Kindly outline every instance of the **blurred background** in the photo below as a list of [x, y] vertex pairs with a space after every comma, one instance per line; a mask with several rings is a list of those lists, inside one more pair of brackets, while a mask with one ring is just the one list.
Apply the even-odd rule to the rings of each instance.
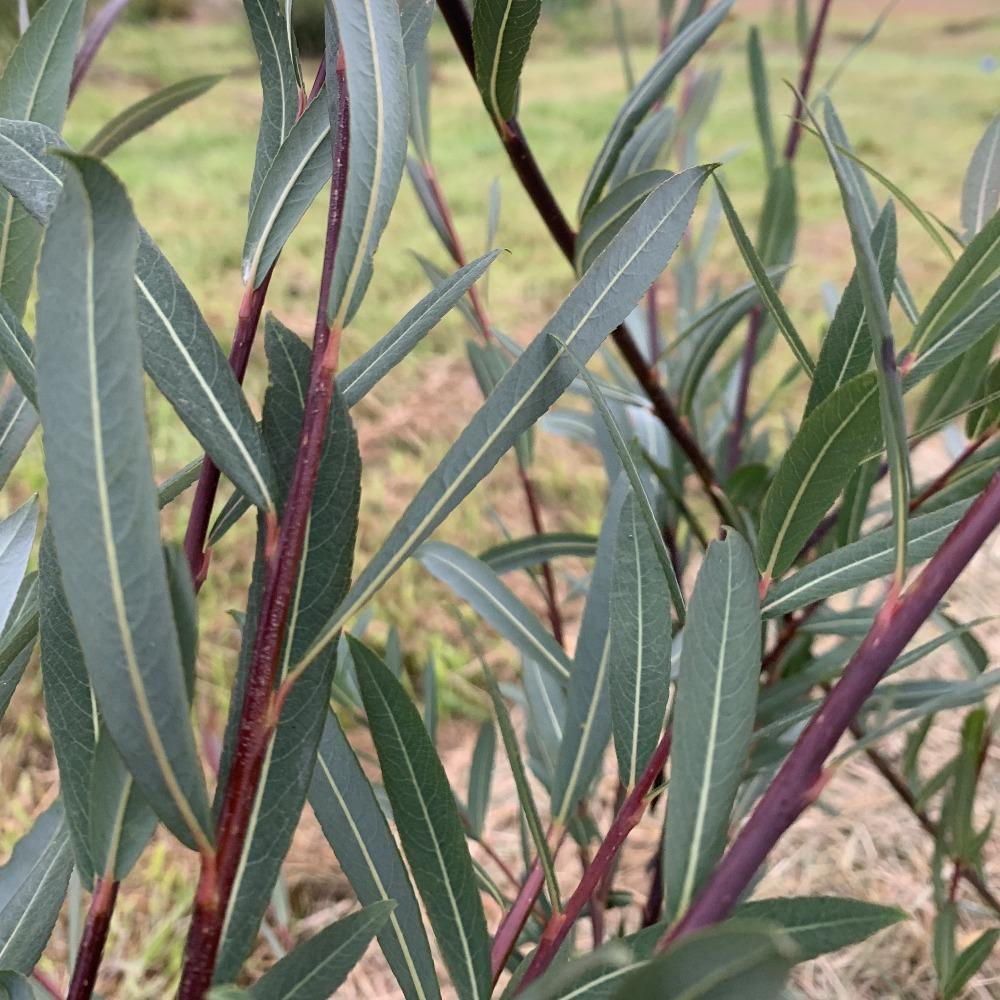
[[[242, 291], [240, 264], [260, 104], [257, 64], [237, 0], [132, 0], [126, 16], [111, 33], [70, 112], [64, 133], [69, 144], [83, 143], [112, 115], [166, 84], [199, 74], [225, 73], [222, 82], [113, 154], [110, 163], [127, 184], [139, 217], [180, 273], [223, 345], [228, 347]], [[817, 76], [820, 86], [851, 52], [855, 54], [832, 92], [858, 154], [893, 178], [924, 210], [957, 225], [962, 177], [972, 149], [1000, 105], [1000, 4], [995, 0], [900, 0], [870, 44], [858, 48], [884, 6], [869, 0], [834, 0]], [[800, 823], [785, 841], [766, 885], [772, 893], [831, 891], [900, 904], [916, 916], [866, 945], [804, 966], [797, 985], [809, 997], [930, 997], [928, 845], [911, 819], [857, 762], [823, 802], [838, 815]], [[572, 275], [515, 180], [447, 31], [437, 22], [432, 31], [432, 152], [439, 177], [470, 257], [484, 249], [491, 184], [498, 180], [501, 208], [496, 244], [509, 249], [490, 270], [487, 299], [493, 323], [522, 343], [533, 335], [572, 285]], [[453, 314], [354, 410], [364, 464], [359, 564], [372, 552], [482, 399], [466, 360], [462, 319]], [[550, 184], [570, 216], [594, 156], [627, 88], [609, 0], [547, 0], [523, 77], [521, 121]], [[799, 62], [792, 0], [739, 0], [695, 65], [698, 72], [720, 71], [718, 92], [698, 139], [702, 161], [725, 159], [726, 184], [751, 232], [762, 205], [764, 173], [754, 129], [744, 50], [747, 27], [758, 24], [765, 47], [777, 131], [783, 132], [793, 101], [781, 81], [795, 78]], [[413, 562], [380, 595], [368, 636], [377, 644], [397, 644], [419, 690], [424, 665], [433, 657], [441, 700], [443, 753], [458, 774], [467, 766], [484, 704], [450, 596]], [[125, 887], [109, 945], [107, 996], [142, 998], [161, 994], [175, 979], [192, 884], [190, 860], [156, 839]], [[844, 287], [853, 259], [835, 185], [817, 141], [806, 135], [798, 160], [799, 233], [796, 260], [782, 294], [810, 348], [818, 344], [824, 323], [823, 283]], [[241, 610], [253, 552], [253, 522], [248, 517], [216, 549], [202, 599], [199, 717], [206, 746], [222, 731], [240, 636], [230, 611]], [[417, 253], [451, 270], [406, 179], [378, 256], [372, 289], [344, 344], [345, 363], [369, 346], [429, 289]], [[57, 775], [43, 720], [40, 683], [35, 672], [22, 683], [0, 731], [0, 856], [41, 804], [56, 794]], [[298, 935], [350, 905], [349, 893], [325, 844], [306, 822], [286, 867], [287, 894], [278, 897], [271, 941], [262, 943], [254, 961], [266, 962], [291, 928]], [[541, 432], [536, 472], [547, 530], [597, 531], [603, 504], [603, 478], [598, 453]], [[267, 306], [302, 335], [311, 331], [322, 252], [325, 194], [282, 252]], [[438, 535], [476, 552], [527, 528], [513, 463], [508, 459], [447, 522]], [[900, 258], [921, 303], [945, 273], [947, 261], [907, 213], [900, 212]], [[197, 448], [163, 400], [150, 392], [149, 418], [158, 468], [165, 475], [197, 455]], [[619, 0], [620, 22], [637, 75], [657, 52], [657, 0]], [[323, 0], [296, 0], [297, 32], [310, 80], [322, 45]], [[38, 439], [24, 456], [0, 503], [4, 514], [44, 484]], [[748, 279], [724, 226], [704, 279], [718, 278], [725, 293]], [[974, 614], [995, 612], [1000, 583], [971, 575], [957, 593]], [[759, 404], [774, 390], [789, 361], [780, 345], [755, 373], [754, 398]], [[355, 974], [354, 988], [374, 996], [391, 995], [376, 962]], [[2, 0], [0, 60], [16, 36], [18, 0]], [[976, 981], [969, 996], [1000, 997], [1000, 964], [993, 962]], [[517, 665], [504, 646], [479, 627], [486, 654], [501, 673]], [[256, 407], [266, 380], [262, 351], [251, 364], [246, 393]], [[660, 281], [664, 340], [671, 338], [672, 278], [669, 269]], [[516, 805], [511, 794], [508, 830], [500, 812], [495, 842], [517, 844]], [[180, 540], [187, 515], [183, 499], [166, 516], [167, 536]], [[48, 961], [63, 963], [66, 934], [58, 936]], [[798, 408], [797, 389], [788, 389], [785, 408]]]

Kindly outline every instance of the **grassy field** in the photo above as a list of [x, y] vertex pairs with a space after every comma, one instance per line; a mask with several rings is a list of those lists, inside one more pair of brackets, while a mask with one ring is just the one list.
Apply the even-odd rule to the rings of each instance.
[[[112, 155], [111, 162], [129, 188], [139, 216], [184, 278], [219, 338], [227, 347], [241, 294], [240, 263], [259, 104], [256, 66], [245, 28], [237, 16], [117, 28], [101, 54], [66, 123], [67, 141], [81, 144], [110, 116], [163, 84], [201, 73], [226, 72], [217, 88]], [[987, 61], [1000, 53], [1000, 20], [993, 0], [944, 3], [903, 0], [874, 44], [860, 53], [833, 93], [859, 153], [886, 172], [922, 206], [950, 223], [957, 220], [961, 179], [973, 147], [1000, 102], [1000, 75]], [[440, 24], [430, 39], [434, 56], [432, 149], [436, 166], [469, 253], [482, 252], [489, 185], [498, 176], [503, 197], [498, 243], [508, 249], [491, 271], [488, 303], [494, 323], [522, 342], [531, 336], [571, 287], [572, 275], [515, 182], [466, 73]], [[359, 562], [371, 553], [477, 404], [479, 395], [465, 360], [463, 324], [452, 316], [355, 411], [364, 462]], [[572, 211], [592, 160], [624, 94], [620, 57], [610, 38], [607, 4], [597, 0], [584, 14], [554, 2], [529, 59], [523, 85], [522, 121], [539, 160], [566, 210]], [[795, 77], [798, 60], [788, 18], [774, 16], [775, 3], [742, 1], [698, 65], [723, 69], [722, 87], [699, 144], [703, 160], [727, 159], [724, 177], [749, 226], [759, 209], [762, 176], [742, 46], [748, 24], [758, 22], [768, 44], [769, 76], [780, 135], [792, 100], [780, 81]], [[155, 889], [125, 893], [110, 949], [120, 997], [137, 998], [160, 993], [176, 972], [179, 951], [176, 932], [190, 896], [190, 868], [158, 840], [142, 861], [134, 881]], [[805, 137], [798, 168], [800, 229], [797, 264], [784, 283], [786, 303], [808, 340], [817, 343], [823, 319], [821, 283], [842, 287], [851, 270], [851, 251], [834, 184], [817, 142]], [[344, 344], [348, 360], [373, 342], [428, 289], [412, 250], [447, 264], [406, 180], [379, 254], [370, 293]], [[376, 637], [395, 624], [414, 664], [435, 652], [442, 668], [447, 707], [471, 710], [477, 697], [459, 678], [467, 660], [442, 591], [415, 565], [404, 569], [378, 600]], [[240, 607], [253, 551], [249, 522], [215, 551], [202, 605], [200, 713], [207, 731], [220, 730], [240, 637], [227, 611]], [[37, 675], [27, 678], [0, 730], [0, 787], [9, 806], [0, 818], [0, 853], [45, 797], [54, 794], [55, 771], [40, 715]], [[597, 457], [542, 436], [537, 472], [548, 527], [581, 530], [596, 529], [601, 510], [603, 477]], [[301, 334], [312, 328], [326, 205], [318, 203], [282, 255], [267, 306]], [[527, 524], [510, 464], [504, 463], [443, 527], [440, 536], [476, 551], [501, 539], [492, 509], [518, 534]], [[818, 76], [821, 83], [867, 28], [879, 5], [857, 0], [836, 2]], [[945, 271], [946, 259], [903, 213], [900, 257], [921, 302]], [[165, 403], [151, 395], [149, 413], [157, 465], [166, 474], [198, 452]], [[650, 0], [625, 4], [635, 63], [641, 70], [653, 56]], [[43, 485], [40, 451], [35, 443], [22, 461], [2, 502], [7, 509]], [[747, 280], [727, 232], [721, 229], [710, 269], [729, 289]], [[791, 361], [779, 345], [754, 388], [762, 400]], [[251, 400], [261, 399], [265, 374], [258, 355], [246, 383]], [[181, 501], [165, 523], [170, 538], [182, 537], [186, 507]], [[669, 271], [663, 280], [664, 334], [669, 342], [672, 290]]]

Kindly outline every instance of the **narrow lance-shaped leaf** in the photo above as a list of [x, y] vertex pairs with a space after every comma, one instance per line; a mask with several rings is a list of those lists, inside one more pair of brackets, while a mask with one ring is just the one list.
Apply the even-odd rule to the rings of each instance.
[[[784, 580], [771, 586], [763, 600], [762, 611], [766, 617], [777, 617], [812, 603], [876, 580], [890, 573], [894, 564], [895, 534], [891, 527], [882, 529], [815, 559], [810, 564]], [[970, 499], [954, 503], [938, 511], [912, 518], [908, 530], [907, 559], [909, 565], [914, 565], [932, 556], [971, 504]]]
[[640, 124], [621, 150], [606, 186], [609, 191], [613, 191], [630, 177], [653, 168], [658, 163], [668, 159], [678, 134], [678, 115], [672, 107], [664, 106], [653, 112]]
[[493, 250], [456, 271], [436, 287], [415, 306], [378, 342], [338, 375], [338, 385], [348, 406], [352, 407], [362, 398], [390, 371], [410, 353], [413, 349], [462, 298], [499, 255], [500, 250]]
[[10, 613], [8, 622], [0, 638], [0, 722], [6, 711], [17, 685], [23, 676], [33, 652], [38, 630], [38, 588], [37, 573], [25, 576]]
[[38, 423], [37, 413], [17, 384], [9, 385], [0, 397], [0, 487], [4, 484], [21, 456]]
[[559, 532], [550, 532], [515, 539], [499, 544], [481, 552], [478, 558], [497, 573], [502, 574], [539, 565], [561, 557], [591, 558], [596, 554], [596, 537], [585, 533]]
[[[332, 649], [294, 682], [263, 763], [254, 810], [248, 825], [245, 847], [235, 879], [216, 969], [218, 982], [235, 977], [252, 946], [306, 799], [326, 714], [327, 697], [335, 668]], [[352, 570], [360, 496], [360, 463], [356, 435], [343, 399], [337, 391], [331, 406], [297, 582], [292, 595], [278, 675], [279, 683], [310, 643], [347, 591]], [[269, 315], [266, 322], [266, 346], [270, 379], [264, 402], [263, 431], [279, 481], [279, 502], [283, 505], [291, 483], [305, 407], [312, 353], [304, 342]], [[257, 601], [252, 599], [244, 628], [244, 639], [227, 731], [222, 773], [229, 769], [257, 624]], [[258, 555], [254, 569], [256, 587], [260, 587], [267, 562]]]
[[10, 859], [0, 870], [0, 967], [27, 975], [32, 972], [49, 939], [63, 903], [73, 863], [73, 858], [61, 804], [57, 802], [36, 819], [30, 831], [16, 844]]
[[8, 368], [24, 396], [34, 408], [36, 401], [36, 382], [33, 345], [28, 335], [5, 300], [0, 296], [0, 356]]
[[[654, 278], [660, 273], [676, 247], [692, 213], [699, 190], [710, 170], [701, 166], [671, 177], [648, 197], [645, 208], [630, 220], [582, 279], [533, 343], [520, 355], [418, 493], [305, 658], [309, 660], [334, 638], [344, 621], [366, 604], [407, 558], [497, 463], [524, 430], [533, 425], [577, 376], [579, 366], [564, 356], [568, 353], [584, 365], [614, 327], [625, 319]], [[564, 344], [553, 341], [553, 332]]]
[[[65, 113], [76, 47], [85, 8], [85, 0], [48, 0], [37, 12], [11, 53], [0, 81], [0, 118], [33, 121], [57, 131], [61, 128]], [[23, 315], [33, 273], [41, 234], [38, 226], [8, 194], [0, 193], [0, 290], [18, 319]]]
[[559, 750], [552, 793], [552, 813], [556, 824], [565, 826], [577, 802], [585, 794], [599, 767], [611, 733], [609, 690], [610, 636], [609, 632], [610, 594], [614, 565], [615, 545], [621, 509], [628, 492], [628, 481], [622, 476], [614, 486], [606, 508], [568, 687], [564, 734]]
[[[271, 472], [257, 424], [220, 347], [186, 287], [148, 234], [141, 230], [134, 279], [138, 295], [138, 320], [144, 366], [186, 425], [225, 474], [262, 507], [271, 507]], [[41, 224], [46, 225], [61, 194], [64, 158], [45, 154], [45, 150], [63, 145], [56, 134], [39, 127], [26, 131], [17, 124], [0, 120], [0, 182], [7, 186]]]
[[380, 946], [407, 1000], [435, 1000], [439, 995], [436, 975], [419, 907], [408, 873], [373, 790], [345, 736], [335, 714], [329, 711], [309, 792], [310, 804], [360, 902], [366, 906], [382, 901], [395, 900], [396, 907], [378, 935]]
[[512, 119], [516, 114], [520, 75], [542, 7], [541, 0], [484, 0], [474, 6], [472, 32], [474, 53], [475, 79], [485, 105], [496, 122], [502, 124]]
[[763, 502], [758, 542], [759, 563], [766, 581], [780, 577], [792, 564], [810, 535], [842, 490], [858, 464], [882, 442], [878, 416], [878, 393], [876, 375], [866, 372], [846, 382], [833, 392], [804, 420], [779, 465]]
[[681, 30], [628, 96], [619, 111], [593, 166], [581, 196], [579, 214], [581, 219], [603, 193], [608, 179], [625, 144], [656, 102], [663, 98], [678, 75], [724, 19], [732, 5], [732, 0], [723, 0], [706, 13]]
[[722, 206], [738, 248], [758, 288], [760, 296], [801, 367], [811, 379], [815, 365], [766, 271], [765, 266], [750, 240], [725, 189], [716, 178], [716, 184]]
[[[838, 304], [823, 341], [805, 409], [806, 415], [843, 383], [867, 369], [872, 357], [872, 340], [869, 329], [856, 268]], [[895, 214], [892, 203], [888, 201], [870, 235], [870, 243], [877, 260], [883, 294], [887, 301], [890, 296], [896, 271], [896, 255], [897, 235]]]
[[[856, 261], [856, 271], [873, 346], [882, 429], [890, 473], [894, 522], [896, 530], [896, 561], [894, 571], [894, 583], [897, 588], [902, 588], [906, 570], [906, 542], [911, 478], [901, 378], [897, 366], [891, 319], [882, 287], [879, 269], [866, 231], [863, 207], [855, 194], [840, 157], [826, 133], [820, 130], [822, 140], [838, 183], [849, 228]], [[827, 122], [829, 128], [830, 117], [828, 109]], [[827, 99], [826, 108], [831, 106]]]
[[198, 76], [177, 82], [161, 89], [127, 108], [104, 125], [82, 149], [83, 153], [104, 159], [133, 137], [149, 128], [168, 114], [205, 93], [223, 78], [220, 74]]
[[300, 85], [298, 64], [291, 27], [280, 4], [271, 0], [244, 0], [243, 4], [260, 67], [260, 79], [263, 99], [253, 174], [250, 187], [249, 206], [252, 214], [263, 179], [283, 142], [287, 137], [297, 117]]
[[532, 613], [499, 578], [494, 571], [474, 557], [447, 543], [429, 541], [419, 550], [418, 557], [428, 571], [448, 586], [523, 654], [532, 657], [565, 686], [572, 670], [565, 653]]
[[670, 682], [671, 623], [668, 611], [670, 600], [669, 590], [646, 525], [638, 511], [634, 494], [630, 494], [623, 506], [619, 521], [611, 592], [609, 681], [613, 731], [621, 781], [626, 789], [631, 789], [658, 742], [665, 718]]
[[672, 920], [682, 915], [724, 850], [733, 802], [746, 765], [754, 721], [761, 660], [761, 622], [757, 575], [749, 545], [731, 528], [724, 541], [711, 543], [698, 574], [683, 635], [674, 719], [670, 801], [665, 830], [663, 854], [667, 914]]
[[747, 38], [747, 53], [750, 79], [753, 97], [755, 119], [763, 153], [765, 165], [769, 173], [773, 170], [776, 164], [776, 150], [773, 132], [773, 121], [771, 112], [765, 62], [759, 32], [756, 26], [751, 26]]
[[331, 0], [345, 63], [349, 103], [348, 176], [338, 248], [333, 274], [328, 313], [332, 323], [342, 326], [349, 322], [360, 304], [370, 280], [375, 253], [399, 187], [406, 158], [408, 110], [406, 68], [397, 0]]
[[361, 642], [348, 638], [384, 781], [404, 850], [459, 999], [489, 997], [491, 985], [488, 936], [471, 860], [448, 779], [417, 712], [404, 689], [378, 657]]
[[996, 212], [1000, 201], [1000, 115], [996, 115], [987, 127], [971, 158], [963, 183], [961, 207], [961, 217], [967, 240], [975, 236]]
[[743, 1000], [771, 1000], [782, 995], [784, 985], [797, 956], [793, 943], [783, 932], [766, 923], [733, 919], [686, 936], [655, 958], [627, 976], [613, 995], [614, 1000], [655, 996], [664, 1000], [721, 1000], [726, 997], [738, 996]]
[[116, 178], [95, 160], [73, 159], [60, 202], [49, 225], [39, 273], [37, 367], [50, 496], [50, 515], [66, 593], [101, 710], [128, 765], [164, 822], [188, 846], [209, 847], [207, 798], [191, 726], [177, 634], [171, 613], [146, 431], [133, 284], [137, 228], [128, 200]]
[[26, 572], [37, 526], [38, 510], [37, 499], [31, 498], [0, 523], [0, 629], [5, 629]]
[[466, 800], [466, 814], [471, 835], [475, 838], [481, 837], [489, 806], [494, 768], [496, 738], [494, 724], [490, 721], [481, 724], [474, 748], [468, 779], [468, 788]]
[[363, 955], [372, 939], [386, 923], [395, 906], [390, 900], [370, 905], [331, 924], [287, 954], [247, 991], [253, 1000], [326, 1000], [334, 993]]

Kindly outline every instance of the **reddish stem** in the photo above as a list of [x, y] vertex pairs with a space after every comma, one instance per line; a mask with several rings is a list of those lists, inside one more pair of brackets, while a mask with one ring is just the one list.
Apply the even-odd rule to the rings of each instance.
[[961, 453], [946, 469], [918, 494], [911, 499], [909, 510], [911, 514], [924, 503], [947, 486], [954, 475], [994, 434], [995, 430], [991, 428], [969, 443]]
[[544, 882], [544, 872], [540, 861], [537, 857], [512, 906], [503, 917], [494, 937], [491, 949], [491, 967], [494, 986], [499, 979], [541, 892]]
[[203, 858], [179, 995], [180, 1000], [201, 1000], [210, 985], [232, 887], [244, 845], [266, 751], [280, 709], [274, 701], [274, 683], [292, 595], [296, 583], [333, 392], [333, 380], [339, 349], [340, 329], [328, 326], [327, 316], [333, 268], [341, 226], [346, 179], [349, 122], [346, 81], [342, 55], [338, 66], [339, 102], [333, 149], [334, 160], [325, 252], [314, 336], [311, 368], [298, 451], [281, 522], [275, 534], [269, 531], [274, 549], [268, 556], [267, 571], [231, 766], [224, 789], [217, 828], [217, 854]]
[[885, 614], [880, 614], [834, 687], [797, 741], [753, 812], [681, 921], [664, 936], [661, 947], [727, 917], [780, 837], [815, 798], [824, 781], [824, 763], [886, 671], [941, 600], [954, 581], [1000, 522], [1000, 473], [996, 474], [911, 586]]
[[94, 889], [74, 967], [67, 1000], [89, 1000], [94, 989], [108, 934], [119, 887], [118, 881], [107, 878], [95, 878]]
[[[722, 519], [728, 519], [713, 469], [688, 427], [678, 414], [660, 382], [656, 372], [623, 324], [611, 332], [612, 338], [640, 386], [649, 399], [654, 411], [690, 462], [710, 501]], [[569, 262], [573, 264], [576, 235], [566, 218], [541, 172], [516, 118], [503, 123], [493, 122], [517, 176], [551, 235]], [[462, 0], [438, 0], [438, 6], [470, 73], [475, 74], [470, 16]]]
[[808, 95], [814, 73], [826, 21], [833, 0], [821, 0], [800, 73], [795, 103], [783, 155], [786, 161], [794, 159], [802, 132], [802, 117], [805, 110], [804, 102]]
[[667, 729], [635, 785], [624, 800], [596, 854], [561, 913], [554, 913], [544, 931], [534, 957], [519, 985], [519, 991], [544, 973], [559, 951], [566, 937], [585, 906], [610, 869], [629, 834], [639, 822], [647, 808], [647, 797], [666, 763], [671, 748], [671, 730]]
[[69, 102], [74, 97], [89, 69], [97, 52], [130, 0], [109, 0], [91, 21], [75, 59], [69, 89]]

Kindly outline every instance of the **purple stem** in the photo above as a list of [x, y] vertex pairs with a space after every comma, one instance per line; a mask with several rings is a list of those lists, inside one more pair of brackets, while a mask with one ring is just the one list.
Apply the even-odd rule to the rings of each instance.
[[97, 52], [130, 0], [108, 0], [92, 20], [87, 30], [75, 60], [69, 88], [69, 100], [72, 100], [89, 69]]

